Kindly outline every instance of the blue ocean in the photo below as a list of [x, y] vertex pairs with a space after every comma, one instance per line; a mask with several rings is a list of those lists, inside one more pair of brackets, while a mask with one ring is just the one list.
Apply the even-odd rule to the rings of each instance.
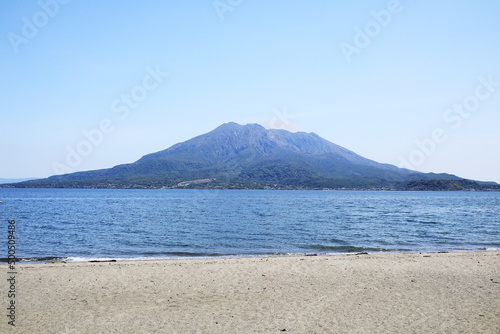
[[9, 220], [15, 220], [16, 256], [24, 261], [72, 261], [176, 258], [183, 257], [267, 256], [276, 255], [400, 252], [434, 252], [496, 250], [500, 248], [500, 192], [412, 192], [376, 191], [184, 190], [36, 189], [0, 189], [0, 218], [3, 222], [4, 251], [3, 262], [7, 256], [7, 226]]

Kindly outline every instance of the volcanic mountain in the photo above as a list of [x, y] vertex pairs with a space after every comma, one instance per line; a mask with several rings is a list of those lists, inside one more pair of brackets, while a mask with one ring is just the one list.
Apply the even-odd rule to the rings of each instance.
[[332, 143], [313, 133], [298, 132], [294, 133], [283, 130], [267, 129], [257, 124], [241, 125], [231, 122], [222, 125], [210, 132], [174, 145], [167, 149], [146, 155], [134, 163], [120, 165], [107, 169], [73, 173], [20, 183], [13, 186], [34, 187], [119, 188], [248, 188], [254, 189], [271, 188], [278, 189], [387, 188], [394, 189], [405, 188], [409, 183], [430, 180], [442, 182], [465, 182], [466, 187], [475, 187], [477, 183], [448, 174], [423, 173], [399, 168], [392, 165], [379, 163], [365, 158], [347, 149]]

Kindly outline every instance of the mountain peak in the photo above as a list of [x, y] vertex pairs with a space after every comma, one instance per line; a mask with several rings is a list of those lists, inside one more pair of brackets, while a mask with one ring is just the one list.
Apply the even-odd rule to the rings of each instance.
[[235, 122], [226, 122], [228, 123], [224, 123], [217, 127], [215, 130], [221, 129], [225, 129], [238, 128], [243, 126]]
[[214, 164], [240, 161], [242, 156], [252, 156], [253, 162], [264, 159], [289, 159], [293, 158], [299, 160], [313, 158], [332, 159], [339, 160], [339, 164], [359, 164], [367, 166], [379, 165], [378, 163], [362, 157], [347, 149], [326, 140], [314, 133], [298, 132], [292, 132], [280, 129], [267, 129], [260, 125], [254, 123], [243, 125], [233, 122], [228, 122], [205, 134], [193, 138], [185, 142], [176, 144], [165, 150], [144, 156], [139, 161], [155, 159], [173, 159]]
[[241, 125], [235, 122], [226, 122], [228, 123], [224, 123], [218, 127], [214, 130], [212, 131], [221, 130], [239, 130], [246, 129], [261, 130], [265, 130], [265, 129], [262, 125], [255, 123], [251, 123], [243, 125]]

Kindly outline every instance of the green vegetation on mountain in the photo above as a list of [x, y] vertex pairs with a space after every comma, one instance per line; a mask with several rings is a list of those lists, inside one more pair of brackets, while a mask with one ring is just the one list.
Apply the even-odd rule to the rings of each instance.
[[408, 182], [401, 188], [404, 190], [410, 190], [419, 191], [423, 190], [430, 191], [443, 191], [466, 190], [482, 190], [487, 188], [475, 181], [463, 179], [451, 180], [432, 179], [430, 180], [416, 180]]

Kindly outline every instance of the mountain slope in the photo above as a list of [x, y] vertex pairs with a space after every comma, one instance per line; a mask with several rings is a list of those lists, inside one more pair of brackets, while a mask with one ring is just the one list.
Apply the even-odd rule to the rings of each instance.
[[146, 155], [134, 163], [116, 166], [113, 168], [55, 176], [45, 179], [21, 183], [15, 186], [52, 187], [185, 187], [210, 188], [362, 188], [380, 187], [396, 188], [412, 180], [439, 179], [456, 180], [461, 178], [447, 174], [428, 174], [399, 168], [367, 159], [347, 149], [332, 143], [313, 133], [293, 133], [283, 130], [268, 130], [257, 124], [240, 125], [232, 122], [222, 125], [210, 132], [172, 146], [162, 151]]

